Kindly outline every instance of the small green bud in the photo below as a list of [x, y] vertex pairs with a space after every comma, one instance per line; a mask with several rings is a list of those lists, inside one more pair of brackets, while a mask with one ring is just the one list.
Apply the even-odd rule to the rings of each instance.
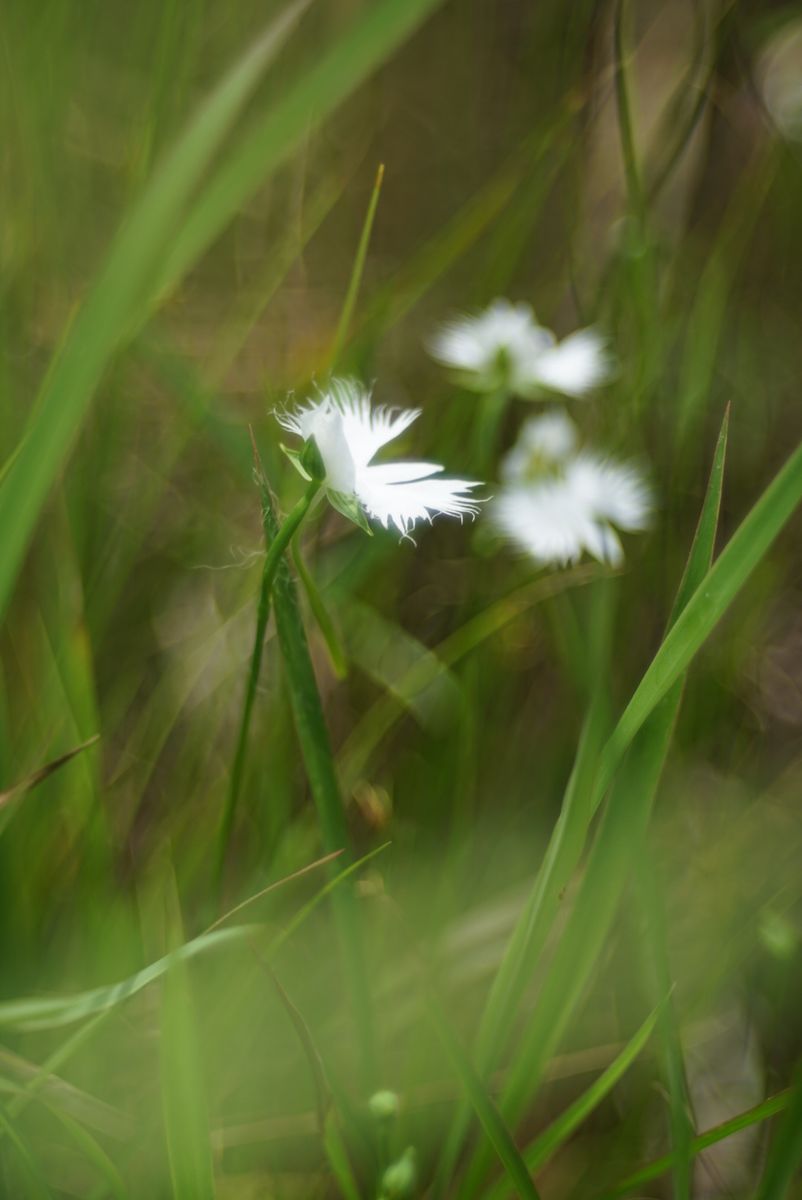
[[303, 446], [300, 457], [300, 463], [310, 480], [323, 483], [326, 476], [326, 469], [321, 454], [314, 437], [309, 437]]
[[390, 1122], [397, 1117], [399, 1109], [399, 1102], [397, 1094], [389, 1090], [381, 1090], [372, 1095], [367, 1103], [371, 1116], [379, 1122]]
[[402, 1156], [394, 1163], [387, 1167], [383, 1174], [381, 1182], [381, 1194], [388, 1200], [406, 1200], [414, 1194], [417, 1180], [416, 1153], [414, 1147], [408, 1147]]

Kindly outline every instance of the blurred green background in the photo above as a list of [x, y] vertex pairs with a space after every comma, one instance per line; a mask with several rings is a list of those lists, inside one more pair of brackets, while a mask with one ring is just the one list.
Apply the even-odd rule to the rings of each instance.
[[[0, 1063], [3, 1196], [207, 1196], [193, 1131], [206, 1124], [220, 1198], [347, 1196], [317, 1127], [321, 1090], [331, 1089], [360, 1196], [378, 1196], [382, 1160], [416, 1147], [420, 1195], [429, 1194], [462, 1087], [427, 1018], [419, 955], [433, 962], [448, 1021], [466, 1046], [557, 817], [591, 695], [613, 719], [655, 653], [687, 558], [724, 409], [732, 405], [719, 540], [727, 539], [801, 436], [802, 5], [720, 0], [613, 3], [551, 0], [315, 0], [191, 170], [172, 148], [223, 76], [285, 11], [270, 3], [192, 0], [5, 0], [0, 13], [0, 425], [4, 535], [0, 783], [10, 786], [98, 732], [100, 742], [0, 811]], [[353, 1011], [325, 898], [266, 965], [238, 938], [86, 1022], [89, 1010], [42, 1029], [12, 999], [72, 994], [127, 978], [216, 920], [215, 858], [253, 632], [262, 549], [259, 494], [253, 483], [249, 423], [284, 512], [300, 493], [271, 411], [325, 376], [378, 164], [385, 175], [355, 312], [338, 368], [374, 382], [377, 401], [424, 409], [404, 449], [470, 474], [477, 398], [457, 390], [427, 355], [424, 341], [444, 318], [504, 295], [527, 301], [559, 335], [598, 322], [621, 364], [614, 384], [569, 408], [596, 442], [650, 464], [660, 505], [654, 530], [628, 542], [625, 571], [608, 580], [597, 566], [539, 572], [473, 526], [434, 522], [411, 544], [380, 532], [370, 541], [330, 510], [308, 525], [305, 555], [348, 651], [348, 678], [338, 680], [311, 618], [308, 631], [356, 855], [390, 844], [355, 874], [377, 1035], [373, 1079], [360, 1075]], [[647, 841], [559, 1053], [513, 1123], [522, 1146], [588, 1088], [653, 1009], [669, 979], [685, 1102], [699, 1133], [787, 1088], [800, 1051], [802, 621], [799, 518], [782, 535], [694, 663]], [[271, 624], [223, 895], [227, 909], [323, 854]], [[669, 1149], [677, 1096], [656, 1039], [537, 1177], [544, 1196], [595, 1196]], [[761, 1121], [689, 1165], [695, 1196], [752, 1196], [770, 1132]], [[324, 883], [319, 869], [256, 902], [244, 915], [263, 939], [286, 927]], [[488, 1087], [492, 1095], [518, 1053], [562, 919], [559, 915]], [[187, 186], [181, 202], [136, 224], [137, 205], [166, 163]], [[364, 1115], [369, 1092], [380, 1085], [402, 1096], [389, 1150]], [[460, 1162], [485, 1136], [474, 1124], [441, 1194], [459, 1196]], [[516, 401], [506, 414], [505, 447], [532, 406]], [[681, 1195], [669, 1172], [635, 1194]], [[119, 228], [134, 230], [114, 269], [106, 267]], [[194, 214], [213, 214], [193, 244]]]

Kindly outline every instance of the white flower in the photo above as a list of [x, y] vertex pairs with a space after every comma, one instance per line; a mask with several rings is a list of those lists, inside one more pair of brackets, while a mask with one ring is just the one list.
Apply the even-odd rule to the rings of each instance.
[[501, 533], [539, 562], [564, 565], [578, 561], [584, 552], [610, 565], [619, 565], [623, 559], [622, 546], [615, 527], [624, 531], [639, 531], [649, 527], [653, 501], [651, 490], [638, 466], [630, 463], [619, 463], [587, 450], [576, 451], [577, 437], [573, 423], [562, 414], [550, 414], [523, 427], [521, 438], [503, 463], [504, 488], [490, 506], [490, 518]]
[[544, 469], [550, 469], [568, 458], [577, 449], [578, 437], [575, 424], [563, 411], [554, 409], [540, 417], [528, 419], [521, 428], [517, 442], [501, 462], [501, 477], [506, 483], [529, 478]]
[[613, 367], [604, 340], [591, 328], [578, 331], [558, 343], [552, 332], [538, 325], [529, 305], [497, 298], [484, 312], [460, 317], [445, 324], [429, 343], [430, 352], [441, 363], [456, 370], [465, 386], [481, 392], [505, 389], [528, 398], [536, 397], [544, 388], [579, 397], [610, 378]]
[[377, 463], [371, 462], [379, 450], [402, 433], [420, 414], [420, 410], [395, 410], [372, 405], [370, 393], [353, 379], [333, 379], [317, 399], [292, 411], [276, 414], [281, 425], [307, 441], [313, 438], [324, 470], [323, 485], [333, 505], [358, 523], [366, 525], [364, 513], [387, 528], [393, 523], [402, 535], [407, 535], [418, 521], [431, 519], [435, 515], [474, 516], [480, 511], [478, 501], [469, 494], [479, 482], [436, 477], [444, 468], [438, 464], [416, 461]]

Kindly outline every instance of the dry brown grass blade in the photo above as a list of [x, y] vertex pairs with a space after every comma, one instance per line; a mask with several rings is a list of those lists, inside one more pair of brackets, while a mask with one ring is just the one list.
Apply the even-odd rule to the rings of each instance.
[[29, 776], [13, 785], [9, 788], [0, 792], [0, 808], [16, 797], [30, 791], [48, 778], [55, 772], [79, 754], [99, 741], [100, 735], [96, 734], [86, 741], [70, 750], [39, 769]]

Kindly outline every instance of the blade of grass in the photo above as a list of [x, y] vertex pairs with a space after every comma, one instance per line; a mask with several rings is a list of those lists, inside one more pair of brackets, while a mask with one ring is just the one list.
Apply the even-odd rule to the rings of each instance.
[[80, 1123], [69, 1116], [52, 1103], [48, 1103], [48, 1108], [65, 1129], [85, 1159], [91, 1163], [104, 1182], [106, 1194], [110, 1194], [118, 1200], [127, 1200], [129, 1193], [119, 1171], [109, 1156], [99, 1143]]
[[702, 645], [718, 623], [793, 514], [802, 499], [802, 445], [800, 445], [779, 471], [733, 535], [711, 569], [698, 584], [664, 639], [620, 719], [605, 749], [596, 792], [602, 795], [623, 754], [647, 718], [686, 669]]
[[426, 997], [427, 1012], [452, 1066], [464, 1089], [488, 1139], [500, 1161], [516, 1194], [529, 1200], [539, 1200], [539, 1194], [531, 1178], [527, 1165], [517, 1147], [508, 1128], [485, 1086], [471, 1063], [437, 997], [429, 990]]
[[[186, 962], [173, 955], [162, 985], [160, 1052], [162, 1104], [166, 1145], [175, 1200], [213, 1200], [216, 1194], [209, 1133], [209, 1122], [200, 1052], [200, 1040], [193, 994]], [[179, 944], [184, 941], [178, 898], [171, 878], [168, 887], [166, 920], [170, 938]]]
[[330, 48], [262, 119], [255, 121], [209, 183], [190, 212], [163, 263], [158, 291], [169, 289], [220, 232], [263, 178], [290, 155], [309, 131], [354, 90], [429, 16], [442, 0], [378, 0], [364, 8]]
[[670, 994], [672, 983], [662, 898], [658, 890], [657, 867], [652, 854], [646, 854], [636, 863], [635, 882], [645, 923], [645, 929], [642, 943], [651, 991], [655, 997], [662, 995], [668, 997], [660, 1010], [659, 1029], [664, 1082], [669, 1096], [671, 1142], [674, 1156], [673, 1185], [675, 1200], [691, 1200], [691, 1164], [690, 1145], [695, 1132], [693, 1120], [691, 1099], [687, 1085], [683, 1051], [673, 998]]
[[0, 1111], [0, 1130], [6, 1135], [16, 1151], [22, 1172], [27, 1182], [26, 1195], [31, 1200], [52, 1200], [52, 1194], [34, 1156], [33, 1152], [16, 1129], [4, 1114]]
[[[633, 848], [641, 843], [672, 736], [682, 694], [681, 680], [643, 725], [615, 782], [572, 913], [539, 996], [537, 1010], [517, 1053], [502, 1099], [502, 1110], [512, 1121], [518, 1118], [528, 1095], [535, 1094], [550, 1054], [564, 1031], [603, 943], [629, 869]], [[535, 883], [535, 893], [513, 934], [517, 955], [526, 955], [530, 971], [535, 961], [527, 956], [530, 944], [540, 951], [545, 944], [563, 890], [576, 866], [593, 812], [598, 783], [596, 771], [591, 780], [582, 780], [590, 789], [571, 805], [579, 815], [571, 824], [570, 842], [558, 825]], [[713, 554], [721, 497], [728, 428], [727, 412], [719, 436], [701, 516], [671, 616], [680, 621], [683, 603], [704, 576]], [[462, 1198], [474, 1196], [487, 1166], [487, 1155], [479, 1152], [469, 1166], [459, 1194]], [[506, 992], [501, 992], [493, 1004], [506, 1003]], [[509, 971], [517, 987], [522, 976]], [[528, 932], [519, 933], [521, 920]]]
[[335, 373], [350, 327], [362, 278], [384, 174], [384, 164], [380, 164], [378, 168], [355, 257], [349, 283], [331, 350], [328, 369], [331, 374]]
[[0, 615], [4, 612], [27, 545], [51, 485], [81, 425], [93, 395], [114, 352], [144, 314], [154, 275], [181, 222], [182, 211], [197, 183], [264, 73], [311, 0], [295, 0], [269, 27], [215, 89], [156, 174], [120, 230], [94, 288], [77, 315], [49, 369], [21, 443], [5, 473], [0, 488]]
[[[605, 1071], [534, 1140], [522, 1153], [529, 1171], [533, 1173], [546, 1163], [609, 1094], [641, 1052], [651, 1037], [658, 1021], [660, 1009], [655, 1009], [646, 1019], [630, 1040]], [[485, 1200], [502, 1200], [510, 1193], [503, 1180], [489, 1192]]]
[[[235, 926], [228, 929], [214, 928], [185, 943], [179, 948], [118, 983], [75, 994], [47, 998], [35, 997], [14, 999], [0, 1003], [0, 1027], [16, 1028], [21, 1031], [33, 1031], [63, 1026], [90, 1016], [103, 1015], [163, 976], [175, 958], [187, 961], [218, 946], [232, 944], [253, 935], [254, 926]], [[279, 933], [273, 937], [264, 953], [271, 957], [299, 927], [324, 898], [330, 894], [390, 843], [386, 843], [351, 864], [329, 880], [295, 915]], [[59, 1049], [48, 1061], [40, 1074], [24, 1086], [26, 1091], [32, 1089], [42, 1077], [57, 1069], [64, 1062]], [[74, 1036], [79, 1037], [93, 1024], [89, 1023]]]
[[756, 1200], [784, 1200], [802, 1161], [802, 1069], [797, 1068], [795, 1085], [789, 1091], [787, 1109], [778, 1128], [776, 1136], [770, 1148], [765, 1168], [756, 1195]]
[[0, 808], [15, 798], [32, 790], [80, 753], [94, 745], [99, 741], [100, 735], [95, 735], [86, 741], [61, 755], [27, 777], [8, 788], [0, 792]]
[[348, 662], [346, 653], [332, 617], [328, 611], [315, 581], [305, 562], [296, 537], [292, 544], [292, 553], [294, 565], [304, 588], [310, 608], [326, 645], [334, 672], [338, 679], [344, 679], [348, 673]]
[[[766, 1120], [787, 1108], [792, 1098], [792, 1090], [788, 1089], [694, 1137], [691, 1142], [690, 1151], [693, 1156], [739, 1132]], [[595, 1195], [594, 1200], [618, 1200], [669, 1171], [674, 1163], [674, 1155], [670, 1153], [657, 1159], [625, 1178], [611, 1188]]]

